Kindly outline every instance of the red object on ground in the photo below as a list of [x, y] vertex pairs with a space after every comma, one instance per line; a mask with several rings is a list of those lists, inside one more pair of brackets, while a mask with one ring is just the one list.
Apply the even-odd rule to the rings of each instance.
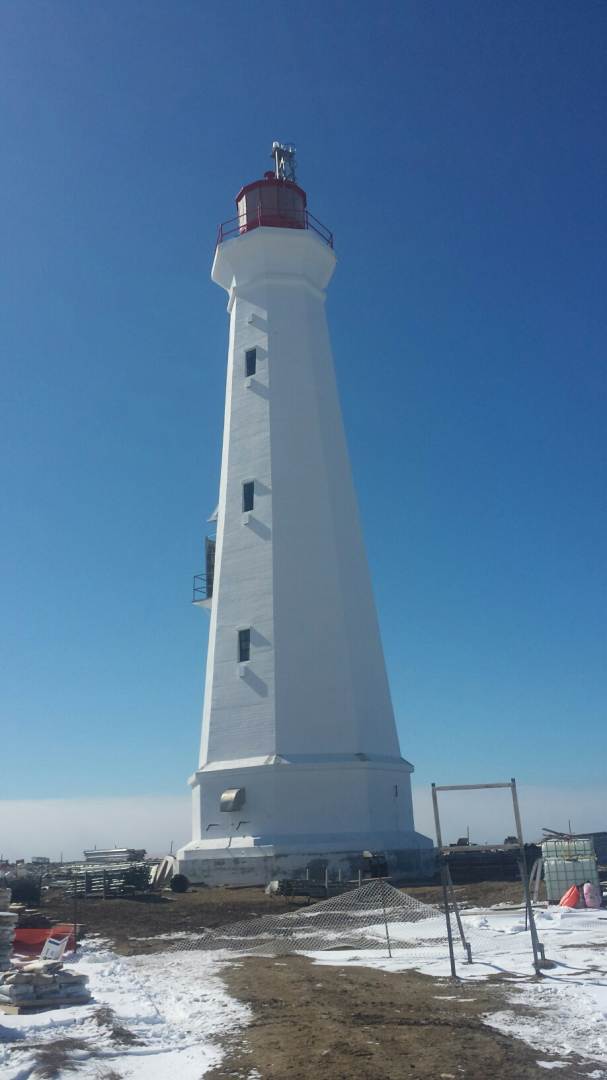
[[67, 946], [67, 951], [74, 951], [75, 947], [74, 932], [74, 925], [70, 924], [57, 924], [50, 928], [16, 928], [14, 936], [14, 948], [16, 952], [25, 951], [39, 953], [49, 937], [62, 938], [69, 935], [69, 940]]
[[580, 892], [577, 885], [573, 885], [564, 894], [559, 902], [559, 906], [574, 908], [578, 905], [580, 898]]

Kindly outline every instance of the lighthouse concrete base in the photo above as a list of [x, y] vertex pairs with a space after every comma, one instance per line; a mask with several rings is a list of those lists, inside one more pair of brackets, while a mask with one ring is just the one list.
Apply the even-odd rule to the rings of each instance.
[[315, 842], [313, 838], [300, 845], [284, 839], [270, 843], [266, 840], [247, 844], [213, 846], [205, 841], [191, 842], [177, 853], [178, 872], [185, 875], [192, 884], [266, 886], [271, 880], [282, 878], [324, 880], [327, 873], [330, 880], [348, 880], [369, 872], [369, 863], [363, 852], [385, 857], [385, 873], [402, 881], [431, 877], [434, 869], [435, 853], [432, 841], [418, 832], [405, 833], [325, 837]]
[[[190, 778], [193, 798], [193, 840], [176, 853], [180, 871], [193, 883], [264, 885], [276, 877], [319, 878], [351, 878], [369, 869], [363, 851], [385, 856], [387, 873], [407, 879], [420, 878], [434, 859], [433, 841], [414, 830], [410, 777], [412, 766], [402, 758], [354, 754], [350, 755], [308, 755], [287, 759], [281, 756], [205, 765]], [[238, 809], [232, 809], [232, 799], [238, 800]]]
[[[192, 881], [211, 885], [265, 885], [275, 877], [324, 878], [326, 873], [333, 877], [353, 878], [369, 868], [362, 852], [385, 855], [388, 873], [410, 879], [420, 877], [433, 859], [432, 839], [415, 832], [410, 777], [413, 767], [402, 758], [362, 755], [319, 755], [296, 759], [276, 756], [260, 762], [251, 759], [204, 766], [191, 776], [193, 839], [177, 853], [179, 871]], [[239, 797], [238, 809], [222, 810], [233, 797]]]

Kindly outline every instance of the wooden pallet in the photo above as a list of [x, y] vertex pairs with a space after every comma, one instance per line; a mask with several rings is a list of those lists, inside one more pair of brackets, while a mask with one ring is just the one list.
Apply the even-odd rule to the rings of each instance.
[[57, 1008], [68, 1007], [72, 1005], [76, 1005], [87, 1004], [92, 1000], [90, 995], [84, 996], [76, 996], [74, 995], [68, 998], [40, 999], [32, 1000], [31, 1003], [0, 1003], [0, 1012], [7, 1014], [16, 1015], [31, 1013]]

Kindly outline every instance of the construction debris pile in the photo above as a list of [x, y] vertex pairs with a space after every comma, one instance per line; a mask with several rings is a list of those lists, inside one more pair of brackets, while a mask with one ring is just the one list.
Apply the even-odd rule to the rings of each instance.
[[0, 972], [10, 967], [10, 961], [15, 928], [18, 921], [18, 914], [9, 910], [11, 895], [11, 890], [0, 887]]
[[90, 993], [87, 986], [87, 975], [76, 974], [64, 969], [61, 961], [37, 960], [0, 974], [0, 1009], [17, 1012], [66, 1005], [84, 1004], [90, 1000]]
[[[68, 1005], [83, 1004], [90, 1000], [86, 975], [73, 973], [64, 969], [62, 961], [51, 956], [26, 963], [11, 959], [16, 926], [19, 919], [19, 911], [10, 910], [11, 890], [0, 887], [0, 1011], [17, 1013]], [[61, 939], [47, 941], [45, 948], [54, 947], [56, 957], [62, 954], [68, 941], [68, 936]]]

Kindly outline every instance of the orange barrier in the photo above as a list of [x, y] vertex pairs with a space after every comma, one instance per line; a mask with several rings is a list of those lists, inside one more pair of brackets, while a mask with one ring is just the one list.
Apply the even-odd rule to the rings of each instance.
[[576, 908], [580, 900], [580, 891], [577, 885], [573, 885], [566, 891], [559, 902], [559, 906], [571, 908]]
[[74, 924], [57, 924], [50, 928], [16, 928], [14, 936], [14, 948], [15, 952], [23, 951], [39, 953], [49, 937], [62, 938], [69, 936], [67, 951], [75, 951]]

